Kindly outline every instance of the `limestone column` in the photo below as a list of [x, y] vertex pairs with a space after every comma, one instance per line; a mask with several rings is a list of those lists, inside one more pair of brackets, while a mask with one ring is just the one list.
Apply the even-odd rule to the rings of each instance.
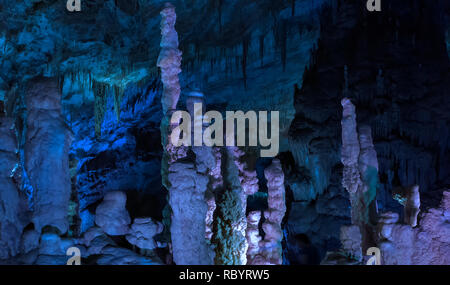
[[33, 190], [33, 211], [32, 220], [38, 232], [45, 226], [52, 226], [58, 229], [62, 234], [68, 231], [68, 212], [71, 189], [69, 169], [69, 150], [73, 136], [65, 122], [62, 114], [61, 95], [57, 80], [53, 78], [38, 77], [30, 82], [26, 93], [27, 111], [27, 130], [25, 146], [25, 165]]
[[170, 229], [171, 235], [173, 259], [177, 265], [207, 265], [213, 263], [213, 253], [205, 237], [206, 229], [206, 222], [208, 211], [208, 205], [205, 197], [209, 181], [206, 167], [200, 172], [198, 168], [201, 162], [188, 160], [180, 161], [180, 159], [187, 157], [188, 147], [176, 147], [170, 143], [170, 131], [177, 126], [169, 124], [171, 116], [177, 105], [180, 94], [180, 87], [178, 75], [181, 71], [181, 52], [178, 48], [178, 37], [175, 27], [176, 18], [175, 9], [171, 4], [167, 3], [165, 7], [161, 12], [162, 19], [161, 24], [161, 50], [157, 64], [161, 71], [161, 77], [164, 88], [162, 98], [162, 106], [164, 115], [161, 125], [162, 142], [164, 151], [162, 165], [162, 175], [163, 183], [169, 192], [169, 203], [172, 212]]

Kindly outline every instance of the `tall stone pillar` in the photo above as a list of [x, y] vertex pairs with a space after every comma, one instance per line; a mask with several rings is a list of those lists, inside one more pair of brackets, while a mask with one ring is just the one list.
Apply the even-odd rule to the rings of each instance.
[[378, 181], [378, 164], [376, 152], [372, 140], [371, 127], [363, 125], [357, 130], [356, 116], [355, 107], [348, 98], [344, 98], [341, 102], [343, 109], [343, 117], [341, 122], [342, 128], [342, 138], [341, 161], [344, 164], [342, 185], [349, 193], [351, 205], [351, 212], [352, 224], [359, 226], [363, 242], [363, 251], [367, 248], [372, 239], [373, 231], [372, 227], [376, 222], [377, 215], [376, 196], [376, 189]]
[[52, 226], [58, 229], [62, 234], [68, 231], [68, 215], [71, 187], [69, 168], [69, 150], [73, 136], [62, 115], [61, 95], [58, 85], [58, 81], [54, 78], [37, 77], [30, 82], [27, 90], [26, 99], [28, 112], [27, 117], [27, 131], [25, 145], [25, 165], [33, 190], [33, 211], [32, 220], [38, 232], [45, 226]]
[[[161, 125], [162, 142], [164, 151], [161, 171], [163, 183], [169, 192], [169, 204], [172, 210], [170, 227], [172, 246], [173, 260], [178, 265], [208, 265], [213, 263], [213, 253], [206, 237], [207, 227], [208, 206], [206, 195], [209, 181], [208, 172], [208, 166], [203, 167], [203, 162], [199, 160], [202, 156], [198, 154], [195, 162], [188, 159], [180, 160], [187, 157], [188, 147], [184, 146], [177, 147], [171, 144], [170, 133], [177, 126], [170, 124], [171, 115], [175, 111], [180, 95], [180, 87], [178, 75], [181, 71], [181, 52], [178, 48], [178, 37], [175, 27], [176, 18], [175, 9], [171, 4], [167, 3], [165, 7], [161, 12], [162, 19], [161, 24], [161, 50], [157, 64], [161, 71], [161, 77], [164, 88], [162, 98], [162, 104], [164, 116]], [[202, 149], [193, 149], [194, 153]], [[214, 159], [210, 165], [215, 165]]]

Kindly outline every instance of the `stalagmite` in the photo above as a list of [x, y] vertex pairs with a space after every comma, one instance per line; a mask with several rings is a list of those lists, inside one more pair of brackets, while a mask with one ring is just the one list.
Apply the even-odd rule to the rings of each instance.
[[[176, 125], [169, 125], [171, 116], [177, 105], [180, 94], [180, 87], [178, 75], [181, 71], [181, 53], [178, 49], [178, 37], [175, 27], [176, 18], [175, 9], [171, 4], [167, 3], [165, 7], [161, 12], [162, 19], [161, 24], [161, 52], [159, 56], [157, 65], [161, 68], [161, 77], [164, 88], [162, 98], [162, 104], [164, 115], [161, 125], [162, 142], [164, 150], [161, 173], [164, 184], [169, 192], [169, 203], [172, 211], [170, 232], [171, 233], [173, 260], [177, 265], [204, 265], [213, 263], [213, 253], [205, 237], [208, 208], [205, 196], [209, 180], [207, 173], [208, 168], [204, 169], [205, 173], [200, 173], [193, 161], [186, 161], [180, 162], [179, 160], [186, 157], [188, 149], [184, 147], [176, 147], [171, 144], [169, 134]], [[214, 159], [210, 164], [215, 165]]]
[[223, 196], [223, 200], [219, 206], [219, 231], [218, 238], [223, 240], [219, 240], [220, 246], [218, 246], [217, 257], [216, 261], [220, 264], [225, 264], [242, 265], [247, 264], [247, 255], [248, 243], [246, 238], [247, 224], [246, 210], [247, 206], [247, 196], [255, 194], [258, 190], [258, 181], [256, 171], [249, 169], [249, 163], [246, 161], [245, 152], [237, 147], [226, 147], [226, 190]]
[[340, 230], [340, 240], [342, 244], [341, 249], [353, 259], [359, 262], [362, 260], [363, 253], [362, 252], [362, 238], [360, 230], [358, 226], [354, 225], [348, 226], [342, 226]]
[[131, 226], [130, 233], [125, 237], [130, 243], [136, 246], [142, 250], [152, 250], [156, 248], [157, 244], [154, 238], [157, 234], [160, 234], [163, 230], [163, 226], [161, 223], [153, 221], [151, 218], [136, 218]]
[[178, 102], [181, 90], [178, 75], [181, 71], [181, 52], [178, 48], [179, 43], [178, 40], [178, 35], [175, 29], [176, 17], [175, 8], [168, 2], [165, 7], [161, 12], [162, 19], [161, 24], [161, 32], [162, 36], [160, 45], [161, 49], [160, 56], [159, 54], [157, 65], [161, 70], [161, 78], [164, 85], [162, 100], [162, 105], [164, 114], [171, 110], [175, 110]]
[[41, 77], [35, 79], [30, 83], [27, 94], [27, 107], [28, 111], [27, 122], [27, 132], [25, 144], [25, 165], [33, 190], [33, 215], [32, 220], [37, 231], [46, 226], [52, 226], [59, 229], [62, 234], [68, 231], [68, 215], [71, 187], [69, 168], [69, 148], [71, 144], [73, 135], [65, 122], [62, 114], [61, 95], [57, 80], [53, 78], [45, 78]]
[[392, 239], [392, 233], [394, 225], [398, 222], [399, 216], [397, 213], [390, 212], [387, 212], [380, 214], [379, 220], [377, 226], [377, 237], [379, 241], [391, 241]]
[[247, 254], [247, 265], [257, 264], [261, 262], [260, 249], [259, 245], [261, 238], [259, 231], [259, 225], [261, 217], [261, 211], [253, 211], [248, 214], [247, 219], [247, 227], [246, 236], [248, 245]]
[[20, 217], [26, 208], [26, 204], [22, 202], [22, 198], [19, 192], [18, 184], [17, 186], [11, 177], [12, 172], [19, 162], [19, 159], [16, 152], [17, 145], [13, 119], [0, 116], [0, 203], [0, 260], [14, 256], [19, 252], [20, 238], [23, 227]]
[[[377, 247], [381, 249], [382, 265], [407, 265], [411, 264], [418, 265], [441, 265], [450, 263], [450, 228], [449, 224], [450, 218], [450, 192], [444, 190], [442, 194], [442, 199], [440, 205], [436, 208], [429, 208], [421, 214], [420, 222], [413, 227], [408, 220], [404, 221], [408, 224], [399, 223], [399, 214], [390, 212], [381, 214], [377, 227]], [[418, 193], [418, 187], [409, 187], [412, 193]], [[416, 199], [412, 198], [413, 202]]]
[[205, 219], [208, 209], [205, 199], [205, 194], [209, 180], [207, 176], [198, 173], [193, 164], [189, 163], [176, 162], [170, 165], [168, 179], [171, 184], [169, 191], [170, 198], [169, 200], [172, 210], [171, 233], [174, 262], [179, 265], [203, 265], [212, 264], [212, 253], [205, 237], [206, 224]]
[[268, 210], [264, 212], [265, 221], [262, 226], [265, 235], [264, 240], [260, 242], [260, 247], [261, 255], [264, 256], [264, 264], [278, 265], [282, 265], [282, 248], [281, 243], [283, 235], [281, 225], [281, 223], [286, 211], [284, 180], [284, 175], [280, 161], [278, 159], [274, 159], [271, 165], [265, 169], [264, 174], [267, 180], [268, 192]]
[[[351, 200], [356, 193], [359, 187], [362, 183], [360, 177], [358, 163], [360, 148], [356, 127], [356, 118], [355, 107], [348, 98], [344, 98], [341, 103], [343, 107], [342, 130], [342, 141], [341, 160], [344, 166], [343, 173], [343, 179], [342, 183], [344, 188], [350, 193]], [[359, 218], [352, 208], [352, 222], [356, 223]], [[352, 206], [353, 208], [353, 200], [352, 202]]]
[[355, 107], [348, 98], [344, 98], [341, 102], [343, 107], [342, 130], [342, 141], [341, 160], [344, 166], [342, 183], [344, 187], [350, 195], [352, 224], [359, 226], [361, 231], [363, 243], [363, 251], [368, 247], [368, 241], [371, 235], [371, 225], [375, 222], [377, 210], [376, 203], [376, 191], [378, 180], [378, 163], [375, 149], [372, 142], [371, 129], [369, 126], [360, 126], [358, 135], [357, 127]]
[[404, 206], [404, 222], [409, 225], [413, 227], [417, 226], [417, 218], [420, 211], [420, 199], [419, 186], [415, 185], [410, 187], [399, 187], [393, 190], [393, 198], [397, 201]]
[[103, 200], [96, 209], [95, 218], [95, 223], [104, 230], [103, 231], [109, 235], [114, 236], [126, 235], [129, 231], [129, 226], [131, 222], [131, 219], [128, 212], [126, 208], [126, 200], [127, 198], [125, 193], [120, 191], [112, 191], [114, 192], [109, 192], [105, 195]]
[[239, 168], [240, 163], [239, 158], [241, 152], [235, 147], [227, 147], [224, 151], [225, 166], [224, 169], [224, 191], [220, 193], [217, 208], [217, 217], [215, 222], [217, 230], [214, 234], [213, 241], [216, 245], [216, 250], [215, 263], [221, 265], [245, 265], [247, 262], [247, 250], [246, 229], [247, 225], [246, 210], [246, 195], [243, 189]]

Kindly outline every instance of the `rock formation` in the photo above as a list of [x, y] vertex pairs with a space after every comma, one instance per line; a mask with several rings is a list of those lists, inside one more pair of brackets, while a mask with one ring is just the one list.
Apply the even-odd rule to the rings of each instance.
[[345, 189], [349, 192], [352, 201], [352, 222], [357, 223], [359, 219], [359, 214], [353, 208], [355, 205], [354, 197], [362, 183], [359, 171], [358, 162], [360, 150], [360, 146], [357, 131], [356, 116], [355, 107], [348, 98], [344, 98], [341, 102], [343, 108], [342, 127], [342, 140], [341, 161], [344, 166], [342, 183]]
[[260, 254], [260, 248], [259, 243], [260, 245], [261, 237], [259, 231], [259, 225], [261, 218], [261, 211], [253, 211], [247, 214], [247, 224], [246, 237], [248, 245], [247, 254], [247, 265], [254, 265], [262, 263], [262, 258]]
[[206, 225], [205, 219], [206, 219], [208, 208], [205, 198], [205, 193], [209, 180], [206, 175], [199, 174], [192, 163], [177, 162], [170, 165], [169, 170], [168, 179], [171, 185], [169, 189], [169, 203], [172, 209], [171, 234], [174, 262], [179, 265], [201, 265], [212, 264], [212, 253], [205, 237]]
[[161, 35], [162, 35], [160, 44], [161, 50], [158, 60], [157, 65], [161, 70], [161, 79], [164, 85], [162, 100], [163, 111], [165, 115], [168, 111], [175, 110], [177, 105], [181, 90], [178, 75], [181, 71], [181, 52], [178, 48], [178, 35], [175, 29], [176, 17], [175, 8], [168, 2], [165, 7], [161, 12], [162, 19], [161, 24]]
[[27, 131], [25, 145], [25, 166], [33, 191], [32, 197], [33, 205], [33, 215], [32, 220], [37, 231], [46, 226], [57, 227], [62, 234], [68, 231], [68, 216], [71, 187], [69, 168], [69, 148], [72, 141], [72, 134], [62, 115], [61, 95], [57, 79], [38, 77], [30, 82], [27, 90], [26, 101], [28, 113], [27, 118]]
[[352, 225], [350, 226], [345, 226], [341, 227], [340, 238], [342, 245], [341, 249], [348, 255], [349, 259], [353, 259], [356, 261], [361, 261], [363, 257], [362, 246], [362, 238], [359, 226]]
[[398, 187], [393, 190], [393, 198], [399, 202], [404, 208], [404, 222], [409, 225], [413, 227], [417, 226], [417, 221], [418, 215], [420, 211], [420, 199], [419, 186], [415, 185], [410, 187]]
[[265, 234], [264, 240], [260, 242], [261, 255], [263, 256], [264, 264], [281, 265], [282, 263], [282, 252], [281, 241], [283, 237], [283, 231], [282, 233], [281, 223], [286, 211], [284, 180], [284, 174], [279, 159], [274, 159], [271, 165], [263, 171], [267, 180], [268, 192], [268, 210], [264, 211], [265, 222], [263, 223], [262, 227]]
[[405, 220], [406, 224], [397, 223], [399, 216], [395, 213], [386, 213], [382, 214], [378, 225], [378, 247], [380, 248], [382, 257], [382, 264], [389, 265], [436, 265], [449, 264], [450, 260], [450, 228], [449, 224], [450, 218], [450, 192], [445, 190], [442, 194], [442, 200], [438, 208], [432, 208], [420, 214], [420, 222], [414, 227], [409, 224], [410, 220]]
[[0, 260], [15, 256], [19, 252], [20, 238], [22, 232], [26, 209], [26, 204], [25, 200], [19, 192], [20, 186], [15, 184], [12, 178], [13, 169], [19, 164], [19, 159], [16, 152], [17, 146], [16, 136], [14, 130], [13, 118], [0, 117], [0, 191]]
[[[203, 173], [199, 173], [193, 161], [178, 162], [178, 160], [187, 156], [187, 147], [175, 147], [170, 140], [170, 132], [176, 125], [169, 125], [171, 114], [176, 108], [180, 94], [180, 87], [178, 75], [181, 71], [181, 53], [178, 49], [178, 37], [175, 27], [176, 16], [174, 7], [167, 3], [161, 14], [162, 18], [161, 25], [161, 51], [157, 64], [161, 70], [161, 77], [164, 87], [162, 98], [162, 103], [164, 116], [161, 125], [162, 142], [164, 149], [164, 155], [162, 165], [163, 182], [169, 192], [169, 203], [172, 211], [170, 231], [171, 235], [173, 260], [177, 265], [199, 265], [212, 264], [213, 260], [212, 251], [205, 237], [206, 229], [206, 219], [208, 212], [208, 207], [205, 196], [209, 179], [206, 172], [207, 168], [203, 169]], [[210, 162], [215, 166], [214, 160]], [[199, 160], [202, 156], [197, 156]]]
[[[225, 239], [229, 239], [229, 242], [219, 242], [223, 245], [223, 250], [217, 255], [223, 258], [218, 260], [220, 264], [247, 265], [247, 255], [248, 245], [246, 237], [247, 223], [247, 218], [246, 213], [248, 196], [255, 194], [258, 190], [258, 181], [256, 171], [250, 169], [249, 158], [243, 150], [237, 147], [226, 147], [226, 169], [225, 180], [226, 188], [223, 201], [219, 207], [221, 211], [220, 219], [222, 220], [219, 224], [223, 225], [221, 238]], [[227, 250], [226, 247], [232, 247]]]
[[131, 226], [131, 228], [126, 238], [130, 243], [136, 246], [141, 249], [147, 250], [151, 250], [157, 248], [157, 244], [153, 237], [155, 236], [163, 231], [163, 227], [161, 223], [157, 223], [150, 218], [136, 218]]
[[127, 198], [125, 193], [118, 191], [114, 191], [106, 194], [101, 204], [97, 207], [95, 215], [95, 223], [106, 233], [111, 236], [126, 235], [129, 231], [129, 227], [131, 220], [128, 212], [125, 207]]
[[341, 160], [344, 165], [342, 183], [343, 187], [348, 191], [350, 196], [352, 224], [359, 226], [360, 228], [363, 240], [363, 250], [368, 248], [368, 244], [372, 234], [371, 226], [376, 218], [376, 192], [378, 180], [378, 163], [376, 153], [372, 142], [371, 129], [369, 126], [361, 126], [358, 133], [357, 128], [355, 107], [348, 98], [344, 98], [341, 102], [343, 108], [342, 127], [342, 143]]

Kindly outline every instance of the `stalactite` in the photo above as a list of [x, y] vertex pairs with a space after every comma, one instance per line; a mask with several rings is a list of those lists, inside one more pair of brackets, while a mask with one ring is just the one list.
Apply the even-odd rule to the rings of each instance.
[[222, 33], [222, 15], [223, 1], [225, 0], [218, 0], [218, 18], [219, 28], [219, 32]]
[[244, 87], [247, 88], [247, 71], [248, 55], [250, 40], [251, 36], [246, 36], [243, 41], [242, 44], [242, 53], [243, 51], [242, 60], [242, 70], [244, 83]]
[[101, 128], [104, 118], [106, 112], [107, 94], [108, 89], [106, 84], [101, 83], [94, 81], [93, 84], [93, 90], [95, 98], [94, 108], [95, 122], [95, 133], [97, 138], [101, 138]]
[[283, 69], [284, 72], [286, 70], [287, 52], [287, 35], [288, 31], [287, 22], [286, 20], [283, 20], [281, 26], [281, 57]]
[[124, 93], [124, 88], [119, 86], [115, 86], [113, 87], [114, 101], [114, 109], [116, 114], [117, 122], [121, 121], [120, 120], [121, 104]]
[[260, 55], [261, 67], [263, 66], [264, 62], [264, 43], [265, 37], [264, 35], [260, 35], [259, 40], [259, 47]]

